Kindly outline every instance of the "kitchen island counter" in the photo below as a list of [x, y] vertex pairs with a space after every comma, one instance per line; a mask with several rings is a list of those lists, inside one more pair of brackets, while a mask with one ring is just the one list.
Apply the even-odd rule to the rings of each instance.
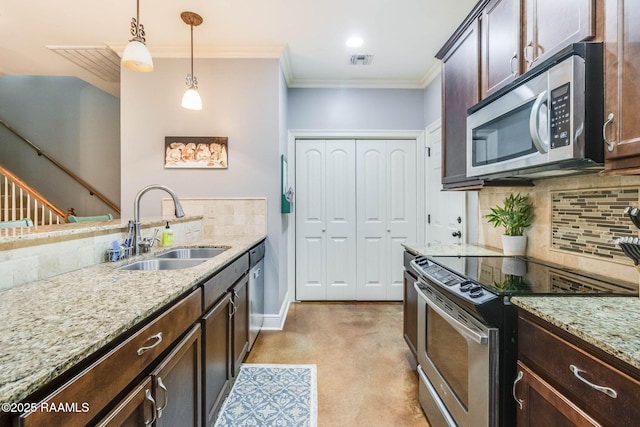
[[543, 296], [539, 297], [515, 297], [511, 299], [515, 305], [527, 311], [608, 353], [640, 370], [640, 331], [635, 320], [640, 318], [640, 298], [634, 297], [564, 297]]
[[104, 263], [41, 280], [0, 292], [0, 311], [2, 318], [0, 331], [0, 403], [18, 402], [67, 371], [81, 361], [192, 289], [236, 258], [264, 239], [265, 234], [239, 237], [206, 238], [174, 246], [180, 247], [223, 246], [228, 248], [225, 252], [194, 267], [178, 270], [146, 271], [119, 271], [117, 267], [148, 257], [171, 248], [158, 248], [152, 253], [113, 263]]

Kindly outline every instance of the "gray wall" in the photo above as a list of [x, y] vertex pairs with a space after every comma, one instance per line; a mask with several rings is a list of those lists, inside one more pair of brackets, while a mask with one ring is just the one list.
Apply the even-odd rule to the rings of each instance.
[[[285, 152], [286, 138], [280, 134], [286, 123], [283, 118], [284, 102], [280, 68], [278, 59], [196, 59], [193, 65], [203, 103], [202, 111], [185, 110], [179, 105], [185, 89], [185, 77], [189, 69], [189, 59], [155, 59], [153, 73], [137, 73], [123, 69], [121, 77], [121, 151], [122, 203], [123, 217], [132, 217], [134, 195], [144, 186], [155, 183], [168, 185], [181, 197], [266, 197], [268, 237], [265, 264], [265, 311], [270, 314], [278, 313], [286, 285], [286, 241], [282, 243], [286, 224], [280, 213], [280, 154]], [[228, 169], [164, 169], [164, 140], [165, 136], [228, 136]], [[152, 191], [144, 195], [141, 205], [141, 216], [160, 215], [160, 199], [168, 195], [160, 191]]]
[[424, 127], [428, 126], [436, 120], [441, 117], [442, 96], [441, 95], [441, 73], [424, 89]]
[[419, 89], [316, 89], [294, 88], [288, 90], [288, 123], [289, 129], [336, 129], [359, 130], [407, 130], [424, 129], [424, 91]]
[[[120, 199], [120, 107], [118, 99], [75, 77], [28, 76], [8, 76], [0, 76], [0, 118], [32, 142], [117, 204]], [[27, 182], [62, 210], [73, 207], [78, 215], [94, 215], [114, 212], [42, 157], [38, 157], [33, 150], [0, 125], [0, 163]]]

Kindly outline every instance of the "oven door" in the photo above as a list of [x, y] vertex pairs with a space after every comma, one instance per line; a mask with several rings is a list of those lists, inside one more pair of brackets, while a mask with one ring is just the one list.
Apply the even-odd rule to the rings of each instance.
[[498, 328], [488, 328], [443, 295], [433, 287], [420, 279], [414, 286], [418, 294], [418, 357], [420, 381], [420, 401], [432, 427], [447, 426], [497, 426], [499, 417], [499, 377], [498, 373], [499, 337]]

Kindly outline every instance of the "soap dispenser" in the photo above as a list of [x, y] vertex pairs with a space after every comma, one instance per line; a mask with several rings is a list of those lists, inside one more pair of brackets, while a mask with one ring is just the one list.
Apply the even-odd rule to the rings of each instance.
[[165, 229], [163, 230], [161, 240], [162, 246], [170, 246], [173, 244], [174, 240], [173, 230], [169, 227], [169, 222], [167, 221]]

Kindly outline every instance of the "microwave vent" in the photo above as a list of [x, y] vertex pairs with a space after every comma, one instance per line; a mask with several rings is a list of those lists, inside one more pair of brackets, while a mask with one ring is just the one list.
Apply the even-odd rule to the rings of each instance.
[[373, 59], [373, 55], [371, 54], [355, 54], [350, 56], [350, 64], [353, 65], [369, 65], [371, 64]]

